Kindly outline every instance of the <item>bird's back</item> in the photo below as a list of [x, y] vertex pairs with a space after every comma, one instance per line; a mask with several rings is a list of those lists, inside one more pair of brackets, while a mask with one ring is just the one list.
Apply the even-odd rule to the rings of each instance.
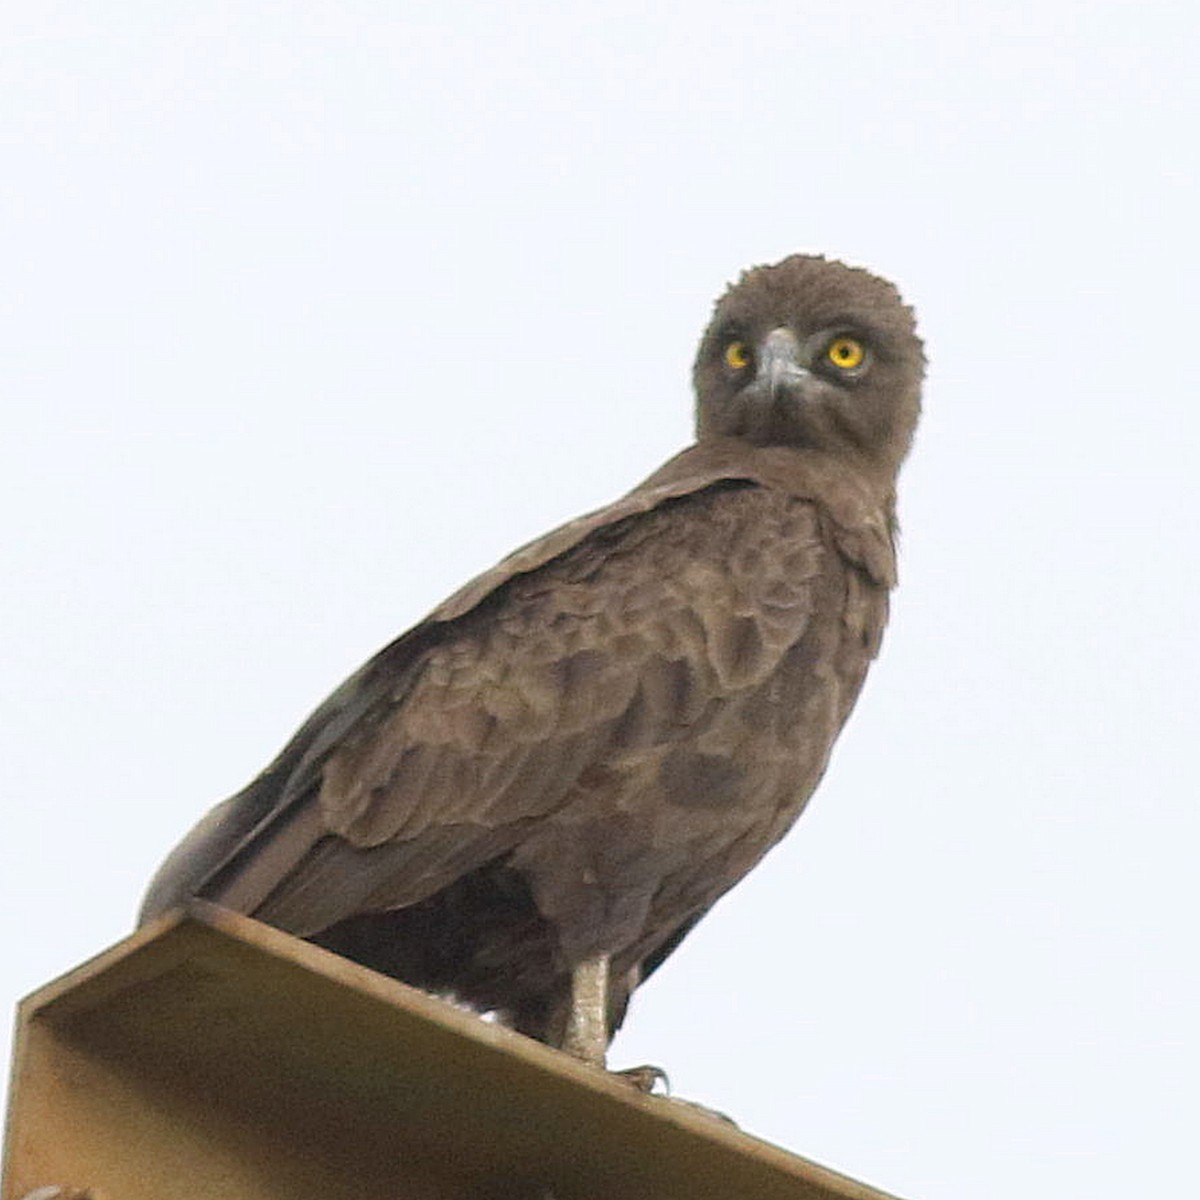
[[[197, 894], [304, 936], [408, 981], [505, 1014], [519, 1028], [600, 1062], [595, 1031], [612, 1032], [631, 990], [790, 826], [814, 789], [878, 646], [895, 571], [893, 540], [895, 480], [917, 422], [924, 357], [912, 316], [893, 286], [870, 273], [816, 256], [798, 255], [746, 272], [717, 302], [694, 365], [697, 441], [617, 503], [554, 530], [471, 582], [357, 672], [320, 707], [258, 781], [213, 812], [167, 861], [150, 889], [145, 916]], [[587, 1036], [559, 1038], [571, 982], [579, 985], [573, 1020]], [[609, 982], [607, 1023], [592, 1010], [605, 974]]]
[[[292, 798], [195, 891], [417, 984], [516, 1015], [516, 1023], [538, 1034], [547, 997], [559, 996], [575, 963], [598, 950], [612, 955], [615, 976], [635, 985], [643, 965], [745, 873], [788, 828], [815, 786], [879, 641], [888, 590], [839, 549], [837, 524], [819, 502], [746, 480], [725, 480], [602, 525], [541, 567], [508, 579], [481, 602], [375, 674], [331, 713], [344, 725], [347, 704], [357, 714], [317, 764], [294, 750], [290, 769], [276, 770], [271, 788]], [[222, 828], [247, 824], [234, 801]], [[242, 804], [263, 808], [263, 783]], [[321, 722], [310, 722], [309, 742], [321, 742]]]

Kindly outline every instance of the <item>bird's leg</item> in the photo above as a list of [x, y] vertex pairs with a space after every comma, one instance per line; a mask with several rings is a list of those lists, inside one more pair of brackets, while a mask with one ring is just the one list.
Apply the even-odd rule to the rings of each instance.
[[[608, 955], [598, 954], [582, 961], [572, 972], [570, 1001], [561, 1049], [588, 1064], [606, 1069], [606, 1054], [609, 1037], [609, 986], [610, 964]], [[660, 1083], [669, 1087], [666, 1073], [657, 1067], [647, 1065], [613, 1072], [647, 1095]]]
[[601, 1068], [605, 1068], [608, 1033], [609, 959], [606, 954], [597, 954], [582, 961], [572, 972], [570, 1005], [562, 1045], [562, 1049], [585, 1062]]

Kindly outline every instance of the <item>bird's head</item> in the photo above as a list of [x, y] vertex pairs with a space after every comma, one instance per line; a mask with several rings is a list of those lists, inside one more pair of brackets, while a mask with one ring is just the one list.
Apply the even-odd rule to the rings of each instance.
[[751, 268], [719, 299], [699, 349], [694, 369], [698, 437], [737, 437], [758, 445], [785, 445], [846, 454], [893, 473], [907, 451], [918, 416], [924, 356], [912, 313], [891, 284], [865, 271], [817, 256], [794, 255], [776, 264]]

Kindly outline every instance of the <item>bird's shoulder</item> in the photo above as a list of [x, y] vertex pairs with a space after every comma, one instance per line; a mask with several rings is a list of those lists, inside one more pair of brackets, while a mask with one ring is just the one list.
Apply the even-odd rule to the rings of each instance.
[[892, 501], [890, 495], [880, 495], [865, 477], [826, 455], [807, 453], [786, 447], [753, 447], [735, 438], [709, 438], [678, 453], [627, 494], [611, 504], [570, 521], [523, 546], [459, 589], [429, 615], [427, 622], [449, 622], [465, 614], [510, 579], [536, 570], [589, 539], [594, 534], [617, 525], [627, 530], [637, 524], [629, 519], [651, 514], [674, 501], [741, 484], [755, 484], [772, 495], [810, 501], [827, 520], [842, 551], [888, 587], [894, 583], [895, 570], [892, 531]]
[[[711, 439], [683, 450], [621, 499], [569, 522], [517, 550], [460, 589], [346, 680], [304, 724], [268, 772], [278, 783], [276, 808], [320, 782], [327, 805], [342, 814], [334, 826], [347, 833], [360, 803], [336, 803], [333, 777], [349, 779], [361, 765], [362, 748], [372, 746], [391, 775], [397, 764], [397, 746], [388, 731], [402, 725], [405, 739], [457, 725], [474, 727], [476, 737], [486, 742], [475, 693], [487, 679], [504, 678], [509, 700], [521, 676], [572, 684], [580, 698], [589, 693], [581, 678], [603, 653], [611, 674], [622, 667], [622, 656], [663, 637], [672, 645], [707, 618], [724, 628], [706, 631], [720, 662], [736, 660], [733, 648], [764, 636], [777, 613], [803, 614], [824, 554], [855, 567], [872, 590], [894, 582], [894, 556], [887, 498], [873, 497], [868, 484], [818, 457], [749, 447], [740, 442]], [[526, 730], [515, 707], [505, 723], [505, 738], [534, 741], [546, 733], [534, 716], [555, 695], [552, 687], [534, 707]], [[767, 602], [772, 592], [798, 591], [801, 599], [790, 607]], [[365, 770], [354, 790], [361, 795], [373, 773]], [[569, 726], [570, 706], [557, 709], [556, 720]]]
[[331, 748], [321, 764], [320, 805], [330, 829], [358, 845], [412, 837], [431, 823], [537, 816], [574, 762], [596, 756], [621, 722], [638, 722], [640, 739], [666, 739], [672, 729], [689, 726], [708, 705], [763, 683], [802, 636], [817, 607], [845, 593], [844, 572], [862, 572], [842, 551], [839, 526], [817, 500], [751, 478], [722, 474], [673, 471], [607, 508], [528, 546], [434, 612], [411, 654], [368, 679], [359, 698], [361, 717]]
[[[393, 840], [410, 841], [437, 827], [494, 830], [536, 818], [555, 804], [565, 779], [599, 754], [614, 735], [652, 742], [686, 726], [706, 705], [763, 680], [802, 634], [816, 604], [816, 584], [834, 568], [855, 570], [874, 587], [887, 585], [888, 525], [858, 495], [816, 466], [703, 444], [681, 453], [625, 497], [531, 542], [470, 583], [366, 663], [315, 711], [259, 780], [223, 806], [219, 830], [180, 850], [187, 866], [167, 872], [164, 895], [219, 872], [227, 876], [254, 846], [276, 846], [290, 863], [328, 832], [363, 849]], [[262, 853], [255, 873], [277, 874]]]

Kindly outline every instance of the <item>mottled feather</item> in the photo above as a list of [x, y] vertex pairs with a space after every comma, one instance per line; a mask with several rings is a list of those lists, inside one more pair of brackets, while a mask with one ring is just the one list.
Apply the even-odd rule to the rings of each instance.
[[[470, 583], [365, 665], [318, 709], [264, 774], [206, 818], [164, 865], [146, 898], [145, 918], [192, 894], [244, 911], [424, 987], [448, 991], [547, 1040], [557, 1041], [570, 971], [584, 958], [601, 952], [612, 959], [611, 1019], [618, 1023], [631, 990], [791, 825], [817, 784], [879, 644], [894, 580], [894, 477], [915, 421], [922, 358], [909, 315], [886, 283], [834, 263], [799, 257], [750, 273], [719, 303], [696, 365], [701, 439], [627, 496], [524, 547]], [[762, 399], [764, 387], [720, 373], [722, 337], [754, 338], [786, 325], [801, 359], [824, 336], [820, 318], [872, 337], [876, 382], [840, 381], [814, 362], [798, 392]], [[736, 417], [738, 405], [758, 405], [754, 419]]]

